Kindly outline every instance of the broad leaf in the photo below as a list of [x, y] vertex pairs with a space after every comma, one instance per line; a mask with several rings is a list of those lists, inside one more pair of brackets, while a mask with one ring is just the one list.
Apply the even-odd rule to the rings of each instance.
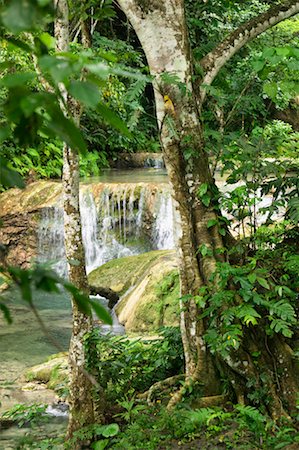
[[8, 163], [4, 158], [0, 157], [0, 185], [6, 188], [16, 187], [20, 188], [24, 188], [25, 186], [24, 180], [22, 178], [19, 173], [12, 169], [8, 167]]
[[86, 106], [92, 108], [96, 108], [100, 101], [100, 95], [98, 87], [94, 84], [89, 82], [79, 81], [73, 81], [70, 83], [69, 90], [70, 94]]
[[103, 432], [102, 430], [102, 435], [105, 437], [112, 437], [116, 435], [119, 431], [119, 427], [115, 422], [104, 427]]
[[97, 111], [100, 113], [104, 120], [105, 120], [111, 125], [118, 130], [125, 136], [128, 138], [132, 138], [132, 134], [129, 131], [125, 123], [110, 109], [105, 105], [102, 103], [97, 106]]
[[22, 86], [28, 82], [32, 81], [35, 77], [36, 79], [36, 74], [33, 72], [23, 72], [25, 73], [20, 73], [10, 74], [3, 77], [0, 81], [0, 85], [5, 87], [10, 88], [18, 86]]
[[107, 311], [101, 304], [94, 300], [90, 300], [90, 303], [98, 318], [109, 325], [112, 325], [113, 323], [112, 319], [110, 315]]

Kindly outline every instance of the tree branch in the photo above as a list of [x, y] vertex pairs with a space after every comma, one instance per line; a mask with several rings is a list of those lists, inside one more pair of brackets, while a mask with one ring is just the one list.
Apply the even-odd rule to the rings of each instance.
[[206, 91], [203, 85], [211, 85], [220, 70], [227, 61], [239, 50], [251, 40], [282, 21], [291, 17], [298, 13], [299, 13], [299, 0], [286, 0], [282, 4], [273, 6], [265, 12], [254, 18], [242, 25], [232, 33], [213, 50], [205, 56], [204, 56], [200, 62], [204, 72], [203, 80], [201, 80], [200, 97], [200, 104], [202, 105], [206, 96]]

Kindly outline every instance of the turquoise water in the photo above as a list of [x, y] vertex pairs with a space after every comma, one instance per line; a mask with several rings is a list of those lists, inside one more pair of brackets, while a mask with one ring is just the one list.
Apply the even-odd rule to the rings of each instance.
[[[40, 292], [34, 293], [34, 304], [46, 328], [46, 333], [42, 330], [33, 313], [20, 298], [16, 291], [7, 300], [7, 305], [10, 309], [13, 321], [10, 326], [0, 314], [0, 353], [1, 357], [0, 372], [0, 397], [2, 393], [0, 409], [4, 411], [8, 405], [26, 402], [47, 403], [44, 390], [35, 392], [34, 400], [30, 399], [30, 392], [23, 396], [18, 379], [27, 368], [43, 362], [51, 355], [68, 349], [71, 332], [71, 306], [70, 299], [65, 293], [57, 294], [51, 294]], [[19, 449], [18, 443], [20, 439], [39, 438], [54, 437], [65, 431], [67, 419], [62, 417], [51, 417], [47, 423], [36, 429], [12, 427], [0, 430], [0, 450]], [[22, 447], [28, 449], [32, 448], [29, 442], [28, 446]], [[50, 393], [50, 398], [54, 396]]]
[[[42, 292], [36, 292], [34, 295], [34, 303], [39, 314], [47, 330], [47, 335], [43, 332], [32, 311], [27, 307], [26, 303], [21, 301], [17, 292], [14, 292], [8, 299], [7, 305], [10, 309], [13, 321], [11, 325], [7, 324], [2, 315], [0, 317], [0, 352], [1, 356], [0, 377], [0, 385], [7, 381], [15, 380], [26, 368], [42, 362], [50, 355], [58, 352], [67, 350], [71, 334], [71, 305], [69, 297], [65, 293], [57, 294], [50, 294]], [[55, 341], [56, 345], [51, 341]]]

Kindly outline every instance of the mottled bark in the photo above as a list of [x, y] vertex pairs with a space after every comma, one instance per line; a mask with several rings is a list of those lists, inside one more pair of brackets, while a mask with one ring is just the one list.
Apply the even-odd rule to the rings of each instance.
[[[181, 286], [181, 328], [184, 347], [187, 379], [199, 379], [207, 369], [206, 350], [202, 337], [204, 324], [198, 318], [200, 311], [194, 298], [198, 294], [198, 290], [210, 276], [215, 267], [215, 257], [201, 259], [198, 250], [199, 245], [204, 243], [209, 247], [222, 246], [221, 240], [216, 233], [214, 239], [206, 226], [209, 219], [216, 216], [211, 208], [204, 208], [198, 197], [197, 192], [201, 183], [212, 183], [207, 156], [203, 148], [202, 135], [195, 96], [191, 80], [192, 72], [192, 64], [186, 29], [183, 1], [177, 0], [160, 3], [155, 1], [150, 7], [141, 1], [129, 0], [120, 0], [119, 2], [133, 26], [144, 49], [149, 65], [151, 73], [155, 77], [154, 88], [158, 123], [160, 128], [162, 148], [171, 186], [175, 209], [178, 257]], [[168, 72], [175, 73], [182, 85], [186, 87], [186, 92], [181, 91], [180, 86], [166, 83], [163, 74]], [[170, 100], [164, 101], [166, 94]]]
[[[119, 4], [132, 24], [146, 55], [151, 73], [154, 77], [154, 87], [157, 117], [159, 125], [164, 158], [170, 181], [176, 214], [177, 247], [181, 286], [181, 329], [184, 348], [186, 369], [186, 385], [171, 398], [170, 406], [175, 405], [193, 382], [199, 380], [204, 383], [204, 395], [218, 394], [218, 385], [211, 356], [206, 349], [203, 339], [205, 324], [199, 317], [200, 311], [196, 302], [196, 296], [200, 287], [210, 282], [210, 278], [215, 269], [217, 261], [222, 261], [223, 257], [218, 250], [225, 246], [217, 225], [208, 228], [207, 224], [210, 219], [216, 219], [220, 214], [215, 193], [217, 189], [209, 168], [208, 156], [205, 152], [200, 119], [200, 112], [205, 95], [205, 91], [193, 86], [192, 81], [193, 70], [185, 21], [183, 0], [174, 0], [146, 2], [142, 0], [118, 0]], [[251, 39], [272, 26], [298, 12], [298, 1], [287, 1], [282, 6], [274, 8], [240, 28], [201, 61], [205, 72], [202, 83], [211, 84], [221, 67], [244, 45]], [[259, 379], [259, 369], [253, 362], [246, 347], [254, 345], [254, 337], [249, 333], [240, 349], [224, 361], [219, 358], [213, 358], [218, 368], [228, 374], [239, 402], [244, 402], [244, 394], [246, 390], [246, 380], [255, 377]], [[283, 413], [279, 407], [279, 399], [280, 393], [291, 409], [294, 403], [294, 391], [283, 393], [275, 378], [275, 363], [269, 359], [263, 348], [263, 342], [260, 338], [257, 345], [261, 350], [261, 356], [269, 381], [264, 386], [272, 397], [272, 405], [269, 411], [272, 416]], [[207, 184], [212, 199], [216, 203], [206, 206], [201, 201], [197, 192], [203, 183]], [[284, 366], [289, 368], [289, 376], [292, 380], [292, 389], [297, 385], [289, 354], [283, 362]], [[179, 82], [167, 84], [164, 73], [174, 74]], [[210, 256], [202, 258], [198, 249], [203, 245], [208, 248]]]
[[92, 44], [92, 40], [91, 29], [90, 20], [89, 18], [85, 20], [81, 20], [81, 39], [83, 47], [88, 48], [90, 48]]
[[[88, 287], [85, 269], [85, 258], [82, 237], [79, 204], [79, 156], [76, 151], [70, 148], [65, 143], [63, 154], [63, 177], [64, 211], [65, 250], [68, 263], [70, 281], [81, 290], [88, 292]], [[92, 386], [90, 380], [86, 375], [83, 341], [84, 335], [91, 330], [91, 318], [79, 310], [76, 303], [72, 299], [73, 323], [72, 334], [69, 351], [69, 359], [71, 370], [70, 374], [69, 395], [70, 414], [68, 428], [68, 437], [72, 437], [73, 433], [81, 427], [94, 422], [94, 412], [92, 396]], [[69, 50], [68, 15], [68, 5], [66, 0], [55, 0], [57, 18], [55, 26], [56, 47], [58, 51], [65, 52]], [[80, 116], [80, 107], [67, 97], [64, 86], [61, 86], [61, 91], [75, 121], [79, 124]]]

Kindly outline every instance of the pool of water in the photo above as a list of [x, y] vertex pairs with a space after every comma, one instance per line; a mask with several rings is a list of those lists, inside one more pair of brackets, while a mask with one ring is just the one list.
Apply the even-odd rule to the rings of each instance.
[[[12, 404], [25, 403], [52, 403], [56, 394], [44, 389], [36, 391], [22, 391], [22, 384], [17, 380], [27, 368], [43, 362], [52, 354], [62, 351], [67, 351], [71, 334], [71, 304], [70, 299], [66, 293], [53, 293], [35, 292], [34, 297], [34, 304], [46, 328], [46, 333], [42, 330], [33, 313], [20, 298], [17, 292], [12, 292], [7, 299], [7, 305], [11, 312], [13, 323], [9, 325], [0, 314], [0, 353], [1, 357], [0, 372], [0, 413], [11, 408]], [[28, 441], [28, 446], [22, 448], [31, 449], [30, 440], [35, 437], [51, 437], [64, 432], [67, 424], [67, 417], [51, 417], [43, 426], [34, 429], [28, 428], [19, 428], [15, 426], [0, 429], [0, 450], [18, 449], [18, 441]]]
[[[30, 450], [33, 448], [42, 448], [38, 446], [38, 441], [45, 439], [53, 439], [65, 433], [67, 425], [67, 418], [55, 417], [50, 417], [44, 424], [31, 427], [24, 426], [20, 428], [15, 425], [0, 431], [0, 450], [15, 450], [21, 448], [25, 450]], [[57, 450], [63, 449], [63, 445], [55, 444], [54, 448]]]
[[0, 377], [0, 386], [9, 381], [14, 381], [26, 368], [43, 362], [48, 356], [68, 349], [69, 342], [71, 334], [71, 306], [70, 299], [66, 293], [52, 293], [36, 292], [34, 295], [34, 303], [39, 314], [47, 330], [47, 335], [43, 332], [33, 313], [26, 303], [21, 301], [17, 292], [15, 292], [8, 297], [7, 304], [11, 312], [13, 323], [8, 325], [1, 313], [0, 318], [0, 352], [1, 356]]
[[103, 169], [100, 176], [96, 177], [85, 178], [80, 181], [83, 183], [123, 183], [137, 183], [141, 182], [148, 183], [168, 183], [168, 178], [167, 173], [165, 169], [145, 168], [140, 169]]

